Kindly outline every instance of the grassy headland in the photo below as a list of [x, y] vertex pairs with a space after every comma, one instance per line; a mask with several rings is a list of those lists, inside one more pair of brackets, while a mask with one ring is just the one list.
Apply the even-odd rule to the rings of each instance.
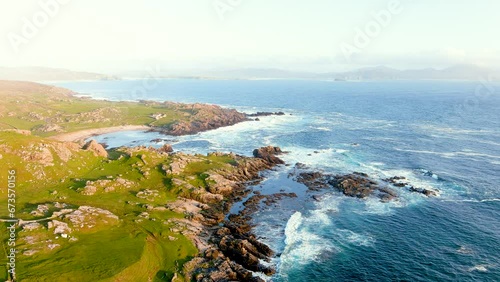
[[191, 134], [237, 123], [246, 120], [246, 116], [234, 110], [221, 108], [213, 105], [172, 103], [168, 102], [164, 103], [148, 101], [134, 102], [118, 102], [104, 101], [75, 97], [73, 92], [66, 89], [30, 82], [0, 81], [0, 130], [11, 129], [31, 130], [34, 135], [45, 137], [59, 135], [66, 133], [122, 126], [145, 126], [174, 135]]
[[[100, 144], [92, 143], [85, 146], [48, 137], [84, 130], [129, 125], [145, 125], [176, 134], [192, 133], [238, 122], [245, 118], [243, 114], [215, 106], [144, 102], [136, 103], [100, 101], [74, 97], [69, 90], [33, 83], [0, 81], [0, 160], [1, 164], [0, 181], [3, 188], [7, 183], [8, 170], [16, 170], [15, 217], [21, 220], [16, 224], [17, 281], [172, 281], [189, 281], [192, 277], [184, 277], [183, 264], [197, 256], [204, 243], [194, 238], [200, 234], [203, 222], [220, 222], [224, 217], [220, 213], [236, 188], [241, 188], [242, 183], [258, 177], [258, 171], [269, 167], [266, 161], [227, 154], [189, 155], [142, 147], [118, 149], [106, 152]], [[7, 188], [0, 191], [0, 219], [9, 219]], [[0, 261], [0, 279], [8, 279], [6, 266], [7, 260], [2, 254]], [[8, 252], [7, 241], [9, 233], [1, 231], [0, 236], [4, 250]], [[10, 223], [2, 222], [1, 227], [4, 231]]]

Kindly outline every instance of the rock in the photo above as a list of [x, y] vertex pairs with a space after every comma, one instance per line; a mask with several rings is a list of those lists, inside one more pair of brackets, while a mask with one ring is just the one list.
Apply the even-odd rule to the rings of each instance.
[[123, 189], [129, 189], [135, 186], [135, 182], [119, 177], [115, 179], [104, 179], [92, 181], [87, 181], [86, 186], [81, 189], [80, 192], [83, 195], [93, 195], [99, 192], [103, 192], [107, 193]]
[[[114, 214], [107, 210], [102, 209], [89, 206], [80, 206], [78, 209], [70, 213], [64, 215], [63, 219], [68, 222], [72, 225], [73, 229], [79, 230], [86, 229], [91, 229], [98, 225], [114, 225], [118, 224], [119, 220], [118, 216], [114, 215]], [[69, 233], [68, 231], [63, 233]]]
[[167, 144], [163, 145], [160, 149], [159, 147], [158, 152], [164, 153], [168, 153], [173, 152], [173, 149], [171, 145], [170, 144]]
[[40, 251], [37, 250], [27, 250], [23, 252], [23, 255], [27, 256], [31, 256]]
[[[296, 181], [305, 185], [312, 191], [318, 191], [329, 188], [334, 188], [340, 191], [345, 195], [351, 197], [366, 198], [372, 195], [378, 196], [382, 202], [386, 202], [392, 200], [398, 196], [396, 192], [389, 188], [378, 184], [375, 180], [371, 179], [367, 174], [356, 172], [350, 174], [334, 176], [315, 171], [317, 172], [300, 172], [297, 177]], [[318, 200], [315, 196], [313, 196], [313, 199]]]
[[92, 140], [88, 142], [82, 147], [85, 151], [86, 150], [90, 151], [94, 153], [94, 155], [102, 157], [108, 157], [108, 153], [103, 146], [96, 141], [94, 140]]
[[369, 179], [363, 175], [350, 174], [348, 175], [340, 176], [336, 176], [331, 180], [329, 182], [331, 185], [337, 188], [346, 195], [352, 197], [365, 198], [371, 194], [372, 194], [375, 189], [377, 189], [376, 182]]
[[136, 195], [136, 197], [148, 200], [149, 201], [154, 201], [154, 197], [155, 198], [159, 196], [159, 191], [157, 190], [144, 189], [146, 190], [139, 191]]
[[36, 210], [33, 210], [33, 211], [29, 213], [34, 216], [44, 216], [48, 213], [49, 209], [48, 205], [44, 204], [39, 204], [41, 205], [38, 205]]
[[49, 244], [47, 247], [51, 250], [55, 248], [60, 247], [60, 245], [58, 244]]
[[80, 148], [78, 144], [72, 142], [68, 142], [66, 143], [52, 143], [51, 146], [57, 156], [64, 162], [66, 162], [70, 160], [73, 155], [73, 153], [78, 151]]
[[[272, 195], [253, 195], [245, 202], [243, 211], [236, 215], [226, 216], [234, 202], [243, 199], [252, 192], [246, 185], [254, 185], [262, 179], [260, 172], [284, 162], [274, 155], [283, 153], [280, 148], [271, 146], [254, 150], [255, 158], [249, 158], [230, 154], [234, 162], [231, 162], [232, 167], [225, 167], [206, 172], [205, 184], [195, 187], [189, 183], [190, 179], [182, 175], [187, 164], [205, 160], [179, 153], [171, 155], [173, 160], [170, 166], [164, 165], [161, 169], [171, 176], [172, 182], [176, 187], [181, 187], [190, 193], [182, 195], [192, 200], [180, 200], [168, 204], [169, 209], [186, 215], [186, 219], [176, 219], [177, 226], [176, 230], [183, 228], [183, 234], [188, 235], [200, 251], [201, 257], [197, 257], [184, 265], [184, 277], [193, 277], [195, 281], [265, 281], [253, 275], [252, 271], [261, 272], [267, 275], [272, 275], [275, 271], [272, 267], [262, 264], [261, 260], [269, 261], [274, 252], [266, 245], [258, 241], [252, 233], [252, 226], [250, 222], [250, 214], [258, 210], [261, 204], [272, 205], [283, 197], [297, 197], [295, 193], [280, 193]], [[225, 156], [225, 154], [215, 153], [214, 156]], [[206, 227], [200, 229], [199, 224]], [[200, 202], [205, 204], [194, 204]]]
[[49, 222], [48, 227], [50, 229], [55, 228], [54, 230], [54, 234], [58, 234], [71, 233], [72, 229], [69, 227], [67, 223], [56, 220], [53, 220]]
[[29, 224], [22, 225], [23, 231], [30, 231], [38, 229], [42, 227], [42, 225], [36, 222], [31, 222], [33, 223], [27, 223]]
[[41, 125], [34, 128], [32, 128], [36, 131], [43, 132], [62, 132], [64, 128], [57, 124], [44, 124], [46, 125]]
[[48, 149], [46, 144], [42, 144], [35, 146], [33, 143], [29, 148], [28, 152], [23, 153], [22, 158], [24, 161], [31, 162], [36, 162], [44, 166], [52, 166], [54, 165], [53, 160], [54, 162], [54, 158], [50, 150]]
[[272, 164], [283, 164], [286, 162], [275, 156], [283, 153], [279, 147], [268, 146], [266, 147], [261, 147], [260, 149], [256, 149], [252, 152], [254, 157], [263, 159], [267, 161]]
[[86, 185], [83, 189], [81, 193], [83, 195], [88, 195], [86, 196], [94, 195], [97, 191], [97, 187], [92, 185]]
[[259, 112], [250, 114], [246, 114], [247, 117], [255, 117], [270, 116], [274, 115], [278, 116], [282, 116], [286, 114], [285, 113], [280, 111], [281, 112]]
[[160, 130], [169, 135], [179, 136], [180, 135], [195, 134], [199, 132], [215, 129], [221, 127], [233, 125], [247, 120], [246, 115], [235, 110], [222, 108], [220, 106], [203, 104], [193, 104], [189, 105], [185, 104], [175, 104], [176, 109], [181, 112], [183, 111], [192, 113], [189, 115], [189, 120], [185, 120], [179, 121]]
[[438, 193], [435, 191], [423, 188], [416, 188], [412, 186], [409, 189], [410, 192], [414, 192], [422, 194], [428, 197], [434, 196], [438, 196]]

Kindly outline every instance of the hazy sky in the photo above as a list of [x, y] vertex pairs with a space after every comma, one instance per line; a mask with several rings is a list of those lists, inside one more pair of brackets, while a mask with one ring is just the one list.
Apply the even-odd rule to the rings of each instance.
[[[496, 0], [311, 0], [126, 0], [1, 0], [0, 16], [0, 66], [48, 66], [100, 72], [116, 72], [126, 70], [139, 70], [156, 65], [169, 69], [190, 68], [276, 67], [297, 70], [330, 71], [350, 69], [361, 66], [385, 65], [402, 68], [441, 67], [457, 64], [469, 63], [500, 67], [500, 37], [498, 31], [500, 24], [500, 1]], [[381, 12], [382, 17], [376, 22], [374, 14]], [[40, 3], [52, 3], [45, 10]]]

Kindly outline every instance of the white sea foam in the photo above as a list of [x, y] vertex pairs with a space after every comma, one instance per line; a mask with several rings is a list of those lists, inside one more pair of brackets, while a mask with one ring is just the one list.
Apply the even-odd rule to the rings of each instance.
[[370, 162], [369, 165], [372, 166], [377, 167], [386, 165], [382, 162]]
[[491, 198], [487, 199], [444, 199], [441, 201], [446, 202], [464, 202], [479, 203], [496, 202], [500, 202], [500, 199], [498, 198]]
[[[285, 248], [281, 256], [281, 270], [285, 269], [292, 268], [297, 264], [307, 264], [319, 260], [321, 255], [324, 253], [330, 253], [339, 251], [328, 240], [316, 234], [314, 234], [309, 225], [309, 221], [315, 216], [304, 218], [301, 212], [295, 212], [288, 221], [285, 230]], [[317, 223], [313, 222], [312, 225], [317, 227]]]
[[368, 235], [359, 234], [347, 229], [340, 229], [335, 232], [338, 234], [339, 239], [343, 239], [349, 244], [356, 245], [354, 246], [359, 246], [370, 247], [374, 245], [375, 241], [375, 240], [372, 236]]
[[487, 272], [488, 270], [489, 265], [481, 264], [480, 265], [476, 265], [468, 269], [468, 272], [478, 271], [481, 272]]
[[292, 164], [300, 162], [312, 167], [319, 168], [341, 166], [342, 164], [342, 160], [336, 157], [340, 153], [336, 153], [334, 149], [330, 148], [330, 149], [317, 150], [309, 148], [294, 146], [281, 147], [290, 153], [285, 155], [280, 156], [286, 162]]
[[456, 250], [457, 253], [466, 255], [471, 254], [475, 253], [474, 252], [473, 250], [465, 246], [461, 246], [460, 248]]
[[322, 131], [332, 131], [332, 129], [327, 127], [312, 127], [315, 129]]
[[357, 209], [353, 210], [354, 213], [359, 214], [368, 214], [385, 215], [389, 215], [393, 213], [393, 209], [402, 207], [407, 205], [406, 201], [402, 199], [398, 201], [394, 201], [386, 203], [381, 202], [380, 199], [374, 197], [370, 197], [360, 202], [362, 204]]
[[321, 199], [321, 201], [317, 202], [314, 203], [317, 211], [323, 212], [326, 213], [339, 212], [339, 206], [340, 202], [345, 198], [342, 196], [338, 197], [340, 196], [329, 194], [325, 194]]
[[414, 125], [414, 127], [427, 131], [428, 131], [451, 134], [462, 134], [466, 135], [475, 134], [486, 134], [497, 133], [494, 131], [488, 130], [484, 130], [462, 129], [456, 128], [441, 126], [442, 127], [435, 125], [425, 125], [417, 124], [419, 125]]

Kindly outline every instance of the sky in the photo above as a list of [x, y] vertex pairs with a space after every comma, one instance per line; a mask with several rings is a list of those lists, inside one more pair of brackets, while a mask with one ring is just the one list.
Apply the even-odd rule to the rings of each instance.
[[159, 67], [171, 70], [251, 68], [278, 68], [291, 70], [320, 72], [349, 70], [361, 67], [383, 65], [404, 69], [425, 68], [429, 67], [440, 68], [458, 64], [473, 64], [500, 69], [500, 35], [498, 37], [500, 1], [496, 0], [257, 0], [151, 0], [143, 1], [121, 0], [0, 0], [0, 66], [41, 66], [107, 73], [113, 73]]

